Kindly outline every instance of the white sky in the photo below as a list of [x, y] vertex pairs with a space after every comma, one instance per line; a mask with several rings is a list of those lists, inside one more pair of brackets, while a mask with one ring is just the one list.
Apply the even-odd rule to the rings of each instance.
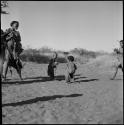
[[24, 47], [29, 46], [33, 48], [40, 48], [46, 46], [59, 50], [69, 50], [75, 48], [83, 48], [89, 50], [93, 50], [97, 51], [102, 50], [110, 52], [114, 50], [112, 49], [119, 46], [117, 40], [123, 39], [123, 8], [122, 1], [66, 1], [29, 1], [9, 1], [9, 6], [8, 11], [11, 13], [8, 15], [1, 15], [1, 26], [3, 30], [9, 27], [10, 22], [13, 20], [18, 20], [20, 23], [19, 31], [20, 31], [22, 38], [22, 43]]

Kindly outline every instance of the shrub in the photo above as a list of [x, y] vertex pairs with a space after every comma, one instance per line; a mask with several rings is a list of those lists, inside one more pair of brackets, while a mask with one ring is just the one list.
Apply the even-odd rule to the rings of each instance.
[[[51, 53], [54, 52], [53, 49], [49, 49], [48, 47], [44, 47], [38, 50], [36, 49], [29, 48], [23, 51], [23, 54], [22, 52], [21, 57], [22, 61], [30, 62], [43, 63], [49, 63]], [[98, 57], [96, 56], [107, 54], [103, 52], [97, 52], [89, 51], [84, 49], [78, 48], [76, 48], [67, 53], [72, 53], [73, 56], [73, 54], [78, 56], [75, 57], [75, 61], [77, 61], [81, 63], [86, 63], [90, 60], [88, 59], [94, 58]], [[66, 61], [65, 56], [64, 58], [64, 54], [62, 57], [63, 52], [61, 51], [57, 51], [58, 55], [57, 62], [61, 63], [65, 63]]]

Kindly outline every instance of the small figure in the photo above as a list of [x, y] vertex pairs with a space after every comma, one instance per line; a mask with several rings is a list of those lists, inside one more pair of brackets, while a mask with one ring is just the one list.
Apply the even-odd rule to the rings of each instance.
[[50, 75], [50, 79], [53, 80], [55, 79], [55, 71], [54, 71], [56, 68], [58, 64], [56, 61], [57, 60], [57, 56], [58, 56], [56, 52], [55, 52], [52, 58], [52, 60], [51, 58], [48, 66], [48, 71], [47, 72], [49, 77]]
[[114, 52], [116, 52], [118, 61], [118, 66], [117, 64], [116, 69], [114, 75], [111, 79], [112, 80], [114, 80], [117, 74], [119, 68], [121, 68], [121, 69], [123, 73], [123, 40], [121, 40], [120, 43], [120, 48], [118, 49], [114, 49]]
[[70, 83], [76, 81], [74, 79], [74, 75], [77, 69], [77, 67], [75, 63], [74, 62], [74, 57], [72, 56], [66, 56], [67, 64], [66, 70], [65, 79], [67, 83]]

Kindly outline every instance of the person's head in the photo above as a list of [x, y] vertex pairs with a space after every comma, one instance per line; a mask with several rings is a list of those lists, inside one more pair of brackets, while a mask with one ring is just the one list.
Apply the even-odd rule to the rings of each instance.
[[1, 28], [1, 35], [5, 34], [4, 33], [4, 32]]
[[67, 57], [70, 62], [73, 62], [74, 61], [74, 57], [73, 56], [69, 56]]
[[17, 21], [12, 21], [10, 24], [10, 26], [13, 28], [11, 29], [17, 30], [19, 26], [19, 22]]
[[120, 46], [123, 47], [123, 40], [120, 40]]
[[53, 55], [53, 59], [57, 59], [58, 56], [56, 52], [54, 52]]

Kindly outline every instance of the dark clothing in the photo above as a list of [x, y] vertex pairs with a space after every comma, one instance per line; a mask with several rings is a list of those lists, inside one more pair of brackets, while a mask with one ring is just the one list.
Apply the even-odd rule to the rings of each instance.
[[0, 53], [3, 57], [5, 53], [6, 43], [5, 38], [5, 34], [3, 30], [1, 28], [1, 41], [0, 45], [1, 43], [1, 48]]
[[119, 68], [121, 64], [122, 69], [123, 67], [123, 47], [120, 47], [117, 52], [117, 56], [118, 62], [119, 63], [118, 66]]
[[48, 66], [48, 72], [47, 70], [48, 76], [50, 76], [51, 79], [54, 79], [54, 68], [56, 68], [55, 59], [51, 59]]
[[15, 31], [10, 28], [8, 29], [7, 29], [5, 33], [7, 34], [6, 39], [7, 42], [10, 42], [8, 41], [13, 42], [14, 45], [15, 43], [15, 48], [12, 47], [12, 50], [13, 48], [17, 57], [21, 54], [22, 50], [23, 52], [21, 41], [21, 37], [19, 31]]
[[5, 35], [3, 34], [5, 34], [3, 30], [1, 28], [1, 45], [4, 45], [5, 41]]
[[69, 73], [71, 79], [72, 78], [74, 77], [74, 73]]
[[8, 65], [18, 70], [19, 69], [17, 68], [22, 69], [22, 63], [19, 58], [17, 60], [11, 59], [10, 60]]

